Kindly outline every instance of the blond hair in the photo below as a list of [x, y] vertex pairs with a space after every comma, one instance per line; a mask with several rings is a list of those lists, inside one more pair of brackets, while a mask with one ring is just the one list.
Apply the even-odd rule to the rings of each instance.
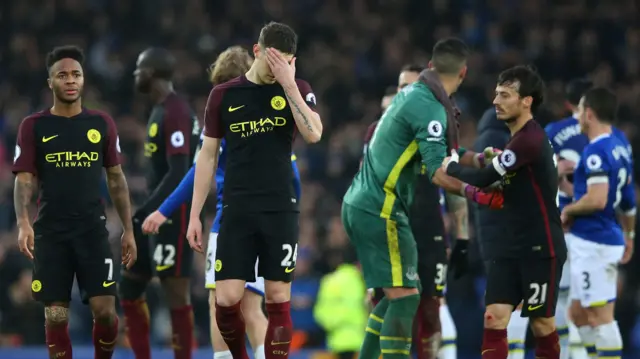
[[248, 71], [252, 64], [253, 60], [248, 51], [240, 46], [233, 46], [220, 53], [215, 62], [210, 65], [209, 70], [209, 80], [215, 85], [221, 84], [241, 75]]

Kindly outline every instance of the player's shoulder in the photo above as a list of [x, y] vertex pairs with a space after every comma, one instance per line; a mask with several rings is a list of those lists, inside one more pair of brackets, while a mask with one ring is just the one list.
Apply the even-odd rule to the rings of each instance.
[[83, 113], [86, 117], [94, 119], [99, 119], [103, 121], [107, 126], [111, 126], [115, 127], [115, 122], [109, 113], [106, 112], [101, 110], [93, 109], [85, 109], [84, 108]]
[[213, 87], [211, 91], [211, 95], [215, 94], [221, 96], [225, 93], [234, 89], [243, 87], [244, 85], [249, 84], [249, 82], [244, 75], [242, 75], [237, 77], [223, 83], [218, 84]]
[[22, 119], [21, 124], [23, 126], [27, 125], [27, 126], [31, 125], [32, 126], [34, 125], [36, 121], [46, 118], [50, 114], [49, 110], [43, 110], [31, 114], [27, 116]]
[[190, 105], [188, 99], [183, 96], [177, 93], [171, 93], [167, 98], [163, 104], [166, 107], [186, 108], [190, 108]]
[[556, 133], [567, 127], [572, 126], [578, 124], [577, 120], [573, 117], [571, 116], [552, 122], [546, 125], [545, 130], [548, 134], [555, 133]]

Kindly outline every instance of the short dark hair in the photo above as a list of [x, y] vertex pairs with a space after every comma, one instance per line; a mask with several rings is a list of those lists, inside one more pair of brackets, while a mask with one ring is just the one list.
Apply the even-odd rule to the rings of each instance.
[[466, 64], [467, 59], [469, 55], [469, 47], [460, 39], [451, 37], [440, 40], [433, 46], [431, 62], [436, 72], [443, 74], [457, 74]]
[[424, 66], [416, 64], [407, 64], [402, 67], [401, 72], [412, 72], [421, 73], [425, 68]]
[[576, 106], [578, 105], [581, 98], [587, 91], [593, 87], [593, 82], [590, 80], [584, 78], [572, 79], [566, 86], [565, 91], [566, 99], [571, 105]]
[[84, 62], [84, 54], [83, 50], [79, 47], [74, 45], [64, 45], [66, 46], [55, 47], [52, 51], [47, 54], [46, 59], [46, 68], [48, 72], [55, 63], [63, 59], [68, 58], [75, 60], [82, 66]]
[[616, 116], [618, 105], [617, 97], [615, 93], [608, 89], [603, 87], [595, 87], [588, 90], [584, 93], [584, 108], [590, 108], [596, 115], [599, 121], [610, 124], [614, 122]]
[[544, 82], [536, 70], [532, 66], [522, 65], [517, 65], [501, 72], [498, 78], [498, 85], [507, 85], [518, 84], [517, 92], [521, 98], [532, 96], [531, 112], [535, 112], [544, 101], [545, 86]]
[[294, 30], [289, 26], [283, 23], [275, 22], [270, 22], [261, 29], [258, 41], [259, 44], [265, 47], [270, 47], [280, 51], [280, 52], [288, 54], [295, 54], [297, 50], [297, 43], [298, 37]]

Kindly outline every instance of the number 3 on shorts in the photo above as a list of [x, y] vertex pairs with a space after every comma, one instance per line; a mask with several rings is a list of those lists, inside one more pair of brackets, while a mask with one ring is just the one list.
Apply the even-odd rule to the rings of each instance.
[[285, 268], [285, 273], [291, 273], [295, 269], [295, 265], [297, 257], [297, 250], [298, 246], [296, 243], [293, 247], [291, 244], [283, 244], [282, 249], [286, 254], [281, 262], [281, 266]]

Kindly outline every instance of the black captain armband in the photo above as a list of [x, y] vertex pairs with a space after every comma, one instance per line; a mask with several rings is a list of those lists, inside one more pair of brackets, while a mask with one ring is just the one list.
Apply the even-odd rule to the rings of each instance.
[[447, 175], [458, 179], [473, 186], [480, 188], [486, 188], [502, 178], [502, 176], [493, 166], [489, 166], [482, 168], [474, 168], [461, 165], [457, 162], [450, 162], [447, 167], [446, 171]]

